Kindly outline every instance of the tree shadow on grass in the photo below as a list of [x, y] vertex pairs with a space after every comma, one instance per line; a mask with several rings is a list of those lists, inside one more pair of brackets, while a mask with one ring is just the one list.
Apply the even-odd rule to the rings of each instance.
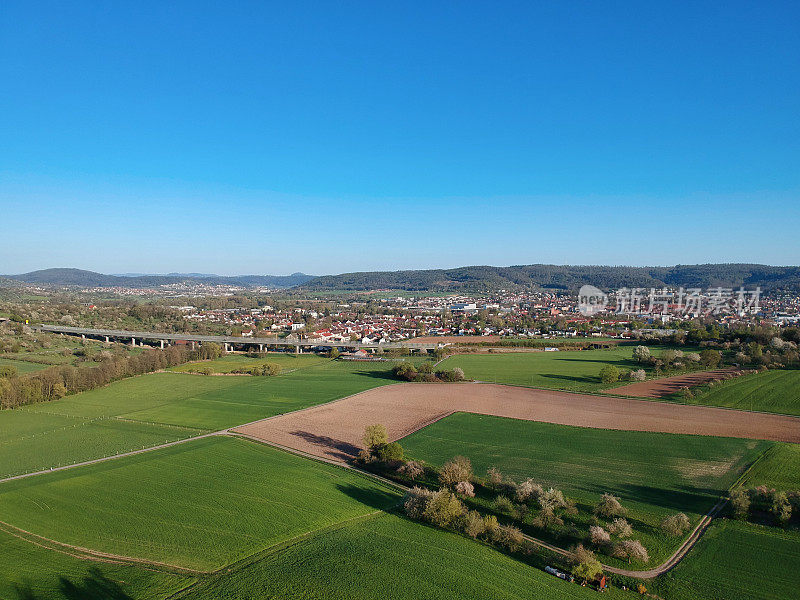
[[650, 486], [635, 484], [619, 484], [618, 492], [623, 502], [627, 499], [675, 511], [689, 511], [702, 514], [709, 510], [715, 503], [720, 491], [703, 488], [666, 489]]
[[398, 381], [402, 381], [396, 377], [391, 370], [379, 371], [377, 370], [373, 371], [363, 370], [361, 371], [355, 371], [353, 372], [355, 375], [378, 379]]
[[[59, 597], [69, 600], [133, 600], [133, 597], [128, 594], [118, 582], [108, 578], [99, 568], [93, 566], [83, 578], [73, 580], [63, 577], [59, 579]], [[37, 595], [28, 584], [23, 587], [17, 587], [15, 591], [19, 600], [38, 600], [41, 598], [52, 597], [48, 594]]]
[[389, 510], [401, 501], [401, 496], [398, 492], [394, 492], [387, 489], [377, 488], [373, 486], [364, 487], [353, 484], [340, 484], [336, 486], [339, 491], [365, 505], [377, 510]]
[[315, 434], [307, 431], [300, 430], [290, 431], [290, 435], [296, 436], [310, 443], [328, 450], [327, 454], [337, 459], [350, 461], [358, 455], [360, 448], [348, 442], [327, 436]]
[[594, 376], [585, 376], [581, 377], [577, 376], [560, 375], [548, 374], [540, 374], [541, 377], [549, 379], [553, 379], [583, 383], [598, 383], [599, 378]]

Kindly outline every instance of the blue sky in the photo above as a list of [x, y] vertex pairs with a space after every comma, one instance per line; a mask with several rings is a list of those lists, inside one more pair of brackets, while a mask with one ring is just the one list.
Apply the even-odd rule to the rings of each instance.
[[800, 264], [800, 4], [794, 2], [547, 3], [517, 2], [66, 3], [4, 2], [0, 22], [0, 274], [69, 265], [105, 272], [319, 273], [482, 264], [664, 264], [714, 262]]

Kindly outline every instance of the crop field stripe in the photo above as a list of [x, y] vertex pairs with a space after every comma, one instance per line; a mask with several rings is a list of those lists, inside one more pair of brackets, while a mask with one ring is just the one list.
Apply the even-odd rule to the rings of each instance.
[[[70, 546], [114, 559], [132, 557], [141, 562], [182, 567], [188, 572], [212, 572], [253, 553], [288, 539], [360, 516], [396, 506], [400, 499], [397, 487], [358, 471], [310, 461], [236, 436], [218, 435], [214, 442], [209, 435], [198, 447], [165, 454], [154, 462], [139, 460], [124, 467], [94, 471], [81, 474], [91, 485], [76, 499], [65, 498], [60, 490], [72, 488], [72, 476], [62, 477], [34, 487], [18, 486], [3, 492], [8, 500], [4, 521], [16, 522], [14, 527]], [[153, 498], [163, 497], [158, 489], [127, 494], [126, 489], [139, 489], [133, 482], [145, 468], [156, 467], [155, 480], [161, 479], [160, 473], [180, 473], [173, 485], [166, 481], [159, 485], [181, 490], [185, 481], [193, 499], [189, 504], [169, 502], [153, 510], [151, 519], [161, 523], [161, 533], [153, 532], [136, 510], [121, 523], [114, 520], [120, 506], [151, 507]], [[213, 509], [201, 525], [193, 520], [191, 507], [197, 504], [212, 509], [215, 490], [227, 490], [207, 468], [210, 464], [223, 464], [225, 469], [241, 467], [236, 485], [221, 497], [219, 510]], [[107, 490], [99, 495], [104, 499], [76, 522], [60, 518], [88, 502], [93, 488]], [[262, 517], [257, 525], [254, 513], [230, 520], [241, 503], [257, 507]], [[213, 550], [198, 554], [198, 540], [224, 533]], [[30, 502], [32, 510], [47, 516], [44, 521], [26, 513], [13, 498]], [[288, 488], [269, 483], [277, 473], [286, 473]], [[88, 537], [81, 522], [101, 524]], [[291, 518], [275, 521], [288, 508]], [[274, 491], [265, 495], [258, 490], [268, 489], [271, 484]], [[266, 481], [259, 476], [264, 468]], [[225, 438], [235, 444], [221, 443]], [[185, 466], [195, 465], [186, 472]]]
[[729, 487], [728, 492], [732, 491], [746, 480], [757, 465], [766, 460], [768, 456], [778, 452], [779, 445], [775, 444], [767, 448], [755, 458], [755, 459]]
[[168, 563], [103, 552], [75, 545], [68, 544], [33, 533], [0, 520], [0, 530], [17, 538], [43, 548], [60, 552], [76, 558], [114, 564], [131, 564], [154, 568], [158, 570], [166, 569], [171, 572], [194, 575], [203, 574], [207, 572], [192, 569]]
[[220, 434], [219, 432], [214, 432], [181, 439], [166, 443], [145, 448], [80, 462], [58, 467], [7, 477], [0, 480], [0, 484], [30, 477], [63, 471], [69, 469], [87, 466], [117, 459], [141, 454], [174, 446], [180, 444]]

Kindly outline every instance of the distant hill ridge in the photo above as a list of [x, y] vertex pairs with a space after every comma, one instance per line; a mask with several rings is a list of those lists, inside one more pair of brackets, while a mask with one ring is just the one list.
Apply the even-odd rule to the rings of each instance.
[[297, 273], [285, 276], [261, 275], [226, 276], [187, 274], [151, 275], [108, 275], [79, 269], [65, 268], [51, 268], [18, 275], [8, 275], [7, 278], [23, 282], [44, 285], [92, 287], [116, 287], [139, 288], [186, 282], [254, 287], [261, 286], [279, 288], [287, 288], [296, 286], [311, 280], [314, 276]]
[[680, 265], [667, 267], [581, 266], [535, 264], [509, 267], [471, 266], [450, 269], [416, 270], [388, 272], [361, 272], [317, 277], [301, 285], [299, 289], [312, 291], [393, 289], [409, 291], [450, 291], [479, 292], [506, 289], [539, 288], [575, 292], [585, 283], [607, 290], [629, 287], [698, 287], [703, 289], [720, 286], [734, 288], [760, 286], [764, 291], [780, 289], [800, 291], [800, 267], [792, 266], [785, 267], [754, 264], [722, 264]]
[[293, 288], [299, 291], [363, 291], [383, 289], [440, 292], [485, 292], [507, 289], [511, 290], [537, 288], [575, 292], [584, 284], [591, 284], [606, 290], [624, 287], [728, 287], [732, 288], [760, 286], [764, 291], [777, 290], [800, 291], [800, 267], [751, 264], [724, 264], [680, 265], [669, 267], [583, 266], [567, 266], [538, 264], [506, 267], [472, 266], [449, 269], [361, 272], [316, 277], [300, 273], [283, 276], [261, 275], [223, 276], [196, 273], [159, 275], [108, 275], [85, 270], [65, 268], [48, 269], [4, 277], [15, 281], [45, 285], [93, 287], [146, 287], [185, 282], [254, 287]]

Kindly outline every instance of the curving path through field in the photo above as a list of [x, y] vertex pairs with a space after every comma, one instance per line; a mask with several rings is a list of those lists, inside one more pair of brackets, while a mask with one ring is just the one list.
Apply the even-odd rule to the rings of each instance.
[[340, 400], [233, 428], [231, 431], [325, 458], [346, 461], [355, 457], [361, 449], [361, 438], [366, 425], [381, 423], [387, 427], [390, 439], [397, 440], [454, 412], [468, 412], [560, 424], [595, 428], [720, 436], [800, 443], [800, 418], [711, 407], [686, 405], [491, 384], [474, 383], [452, 384], [404, 383], [376, 388]]
[[[664, 403], [489, 384], [422, 384], [408, 383], [380, 387], [335, 401], [256, 421], [247, 424], [133, 451], [56, 468], [0, 479], [0, 483], [88, 465], [160, 449], [215, 435], [238, 435], [308, 457], [352, 469], [351, 461], [360, 449], [364, 426], [381, 422], [387, 426], [391, 439], [399, 439], [456, 411], [472, 412], [506, 417], [596, 428], [670, 432], [800, 442], [800, 418], [706, 407]], [[43, 538], [1, 522], [0, 529], [35, 544], [85, 559], [106, 562], [129, 562], [152, 568], [188, 572], [177, 565], [147, 561], [134, 557], [108, 554]], [[645, 571], [621, 569], [604, 565], [607, 572], [639, 578], [653, 578], [670, 570], [691, 550], [726, 501], [722, 499], [703, 518], [677, 551], [661, 565]], [[567, 557], [570, 551], [526, 535], [528, 541]], [[375, 474], [358, 471], [383, 480]]]

